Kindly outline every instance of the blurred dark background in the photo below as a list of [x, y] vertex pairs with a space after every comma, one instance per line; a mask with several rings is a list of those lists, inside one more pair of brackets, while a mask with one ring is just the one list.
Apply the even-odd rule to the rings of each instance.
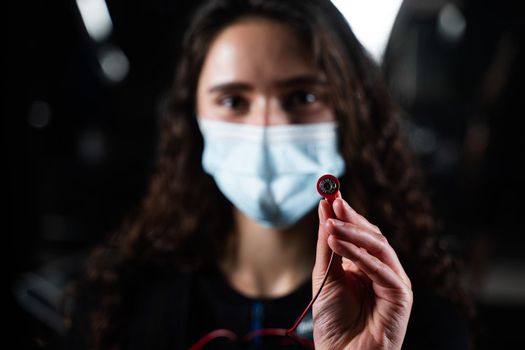
[[[62, 328], [57, 304], [65, 286], [81, 272], [89, 249], [118, 227], [124, 216], [137, 206], [153, 163], [157, 137], [157, 125], [180, 47], [181, 34], [187, 24], [188, 14], [199, 2], [156, 0], [141, 2], [106, 0], [112, 25], [97, 33], [88, 31], [84, 21], [91, 0], [28, 0], [9, 3], [6, 75], [7, 106], [4, 121], [4, 138], [7, 151], [8, 195], [6, 264], [8, 268], [8, 332], [17, 348], [54, 349]], [[465, 260], [465, 281], [476, 297], [480, 322], [478, 349], [519, 347], [523, 340], [521, 315], [525, 313], [525, 267], [523, 218], [525, 138], [522, 125], [524, 107], [524, 13], [518, 9], [518, 0], [423, 1], [405, 0], [400, 10], [381, 64], [392, 93], [404, 110], [411, 145], [423, 164], [433, 200], [446, 225], [447, 239], [455, 253]], [[83, 17], [78, 9], [83, 6], [87, 9]]]

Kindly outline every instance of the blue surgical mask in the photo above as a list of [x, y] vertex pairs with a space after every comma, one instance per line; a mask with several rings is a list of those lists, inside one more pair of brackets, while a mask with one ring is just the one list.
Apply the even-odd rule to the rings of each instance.
[[202, 163], [204, 170], [213, 177], [219, 189], [231, 203], [246, 215], [266, 227], [277, 228], [286, 228], [297, 222], [318, 204], [320, 197], [316, 189], [316, 183], [319, 176], [329, 173], [339, 177], [344, 173], [345, 163], [338, 149], [337, 122], [265, 126], [260, 126], [223, 122], [199, 118], [199, 125], [204, 138], [204, 148]]

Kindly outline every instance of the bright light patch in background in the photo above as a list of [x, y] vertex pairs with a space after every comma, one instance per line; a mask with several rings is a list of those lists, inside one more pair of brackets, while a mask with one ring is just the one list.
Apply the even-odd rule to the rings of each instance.
[[88, 33], [93, 40], [100, 42], [108, 38], [111, 33], [113, 26], [109, 12], [105, 0], [76, 0], [82, 19]]
[[345, 17], [352, 28], [354, 33], [361, 43], [370, 53], [377, 62], [381, 62], [392, 28], [403, 0], [332, 0], [333, 3]]
[[110, 82], [114, 83], [118, 83], [122, 81], [127, 76], [129, 69], [129, 61], [125, 54], [117, 47], [109, 47], [100, 51], [98, 58], [101, 69], [106, 79]]
[[463, 36], [465, 32], [466, 28], [466, 21], [463, 15], [457, 6], [451, 3], [448, 3], [440, 10], [438, 18], [438, 32], [446, 39], [453, 42], [460, 40]]

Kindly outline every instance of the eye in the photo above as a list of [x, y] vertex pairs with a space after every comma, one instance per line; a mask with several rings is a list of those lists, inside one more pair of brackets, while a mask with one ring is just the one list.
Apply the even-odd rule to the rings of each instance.
[[283, 104], [287, 109], [300, 108], [304, 108], [314, 104], [318, 102], [319, 98], [317, 94], [313, 92], [299, 90], [301, 91], [295, 91], [288, 95], [286, 97]]
[[222, 107], [233, 110], [240, 110], [247, 107], [248, 103], [245, 98], [239, 95], [226, 95], [228, 96], [223, 96], [218, 99], [218, 104]]

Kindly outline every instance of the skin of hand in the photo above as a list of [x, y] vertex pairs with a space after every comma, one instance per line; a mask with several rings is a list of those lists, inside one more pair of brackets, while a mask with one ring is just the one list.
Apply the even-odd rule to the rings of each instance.
[[413, 298], [410, 281], [402, 267], [396, 254], [378, 228], [369, 222], [341, 198], [337, 198], [332, 205], [326, 200], [322, 200], [319, 205], [319, 217], [320, 221], [315, 265], [312, 276], [313, 289], [315, 293], [321, 284], [333, 250], [336, 253], [331, 270], [321, 293], [313, 306], [314, 338], [316, 349], [401, 349], [411, 311]]

